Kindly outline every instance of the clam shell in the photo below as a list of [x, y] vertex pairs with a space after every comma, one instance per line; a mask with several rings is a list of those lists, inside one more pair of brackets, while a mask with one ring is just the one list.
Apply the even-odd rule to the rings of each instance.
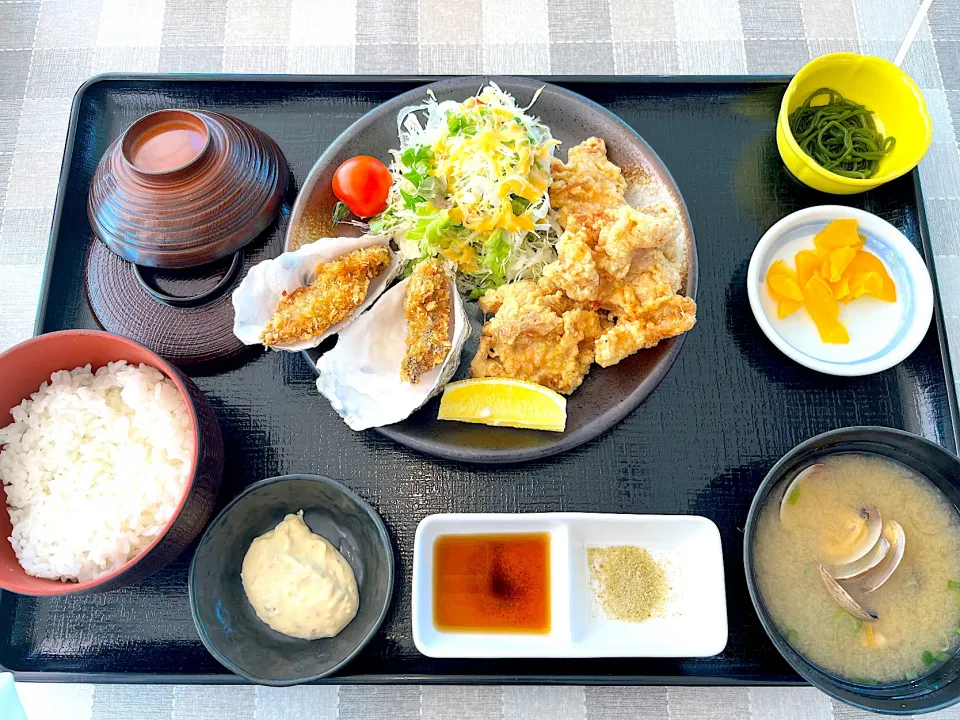
[[780, 518], [782, 522], [786, 510], [790, 505], [789, 499], [796, 488], [798, 488], [798, 484], [811, 475], [823, 469], [824, 465], [820, 462], [807, 467], [800, 471], [786, 487], [781, 500], [780, 511]]
[[891, 547], [891, 543], [882, 535], [871, 550], [861, 558], [851, 563], [830, 568], [830, 572], [833, 578], [837, 580], [844, 580], [854, 578], [872, 569], [882, 561], [889, 551]]
[[[309, 284], [316, 278], [316, 269], [319, 264], [330, 262], [350, 252], [375, 245], [389, 246], [389, 237], [381, 235], [366, 235], [359, 238], [324, 238], [256, 265], [248, 273], [233, 294], [234, 319], [233, 332], [245, 345], [261, 344], [260, 338], [266, 324], [273, 315], [284, 293]], [[370, 283], [366, 299], [349, 318], [332, 326], [324, 333], [306, 341], [277, 345], [273, 348], [289, 351], [299, 351], [315, 347], [328, 337], [341, 331], [352, 322], [381, 295], [400, 270], [400, 257], [394, 252], [389, 266]]]
[[884, 538], [891, 544], [891, 548], [880, 563], [848, 585], [853, 589], [863, 593], [869, 593], [879, 588], [890, 578], [901, 562], [905, 549], [905, 534], [901, 525], [893, 520], [884, 524], [883, 531]]
[[851, 564], [856, 562], [868, 555], [880, 539], [883, 525], [879, 510], [874, 506], [866, 506], [860, 508], [857, 513], [862, 524], [856, 537], [849, 538], [849, 545], [846, 540], [840, 544], [826, 544], [822, 549], [825, 560], [836, 566]]
[[400, 378], [400, 365], [406, 351], [407, 325], [403, 305], [409, 278], [389, 289], [370, 310], [364, 313], [340, 334], [336, 347], [325, 354], [317, 361], [317, 387], [350, 428], [357, 431], [401, 422], [441, 391], [458, 369], [462, 349], [471, 332], [463, 302], [451, 277], [451, 350], [441, 364], [422, 377], [419, 383], [413, 386]]
[[878, 616], [869, 612], [863, 608], [848, 594], [846, 590], [835, 581], [826, 567], [819, 565], [819, 570], [823, 586], [838, 605], [840, 607], [854, 617], [865, 622], [869, 622], [877, 620]]

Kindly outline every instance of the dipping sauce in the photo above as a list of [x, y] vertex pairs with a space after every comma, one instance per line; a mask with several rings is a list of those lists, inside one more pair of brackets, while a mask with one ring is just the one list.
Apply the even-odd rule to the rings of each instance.
[[[927, 673], [957, 652], [960, 635], [960, 516], [935, 485], [906, 466], [876, 455], [849, 453], [823, 458], [795, 483], [792, 476], [771, 494], [759, 518], [754, 544], [757, 580], [765, 604], [779, 629], [795, 649], [826, 671], [859, 682], [884, 684], [912, 679]], [[854, 617], [829, 593], [830, 583], [820, 573], [822, 566], [850, 597], [876, 619]], [[884, 531], [877, 537], [870, 521], [881, 521]], [[902, 557], [895, 553], [902, 540]], [[872, 552], [861, 554], [868, 545]]]
[[434, 546], [434, 622], [439, 629], [472, 632], [516, 632], [546, 634], [550, 628], [549, 558], [550, 542], [548, 533], [449, 535], [439, 537]]
[[137, 168], [146, 172], [167, 172], [184, 166], [198, 156], [207, 141], [207, 135], [200, 125], [181, 120], [170, 120], [148, 128], [133, 142], [129, 155], [130, 162]]

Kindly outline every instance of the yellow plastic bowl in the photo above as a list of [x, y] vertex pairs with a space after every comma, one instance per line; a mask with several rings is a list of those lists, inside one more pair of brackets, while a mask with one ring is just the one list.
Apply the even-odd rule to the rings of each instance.
[[[776, 132], [778, 150], [787, 168], [803, 183], [817, 190], [834, 194], [853, 194], [869, 190], [909, 172], [918, 164], [929, 147], [932, 137], [932, 124], [922, 93], [914, 81], [898, 67], [885, 59], [849, 53], [833, 53], [818, 58], [805, 65], [790, 82], [782, 100]], [[826, 86], [872, 111], [879, 129], [887, 136], [893, 136], [897, 139], [893, 151], [882, 159], [876, 175], [868, 179], [847, 178], [827, 171], [800, 149], [789, 128], [789, 115], [813, 92]]]

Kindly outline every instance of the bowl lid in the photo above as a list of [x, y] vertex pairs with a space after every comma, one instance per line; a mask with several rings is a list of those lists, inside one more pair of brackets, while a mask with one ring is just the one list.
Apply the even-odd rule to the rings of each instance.
[[211, 112], [170, 109], [154, 112], [137, 120], [108, 148], [95, 171], [88, 197], [88, 217], [95, 234], [120, 258], [148, 267], [183, 268], [209, 263], [232, 254], [252, 241], [271, 223], [281, 205], [290, 175], [285, 158], [276, 143], [259, 129], [230, 116]]
[[[272, 233], [232, 255], [198, 267], [178, 270], [156, 269], [134, 265], [110, 251], [104, 243], [92, 237], [85, 261], [84, 285], [91, 309], [97, 321], [105, 330], [132, 339], [172, 362], [182, 365], [231, 358], [250, 350], [233, 333], [234, 312], [230, 291], [254, 265], [280, 253], [283, 240], [281, 232]], [[289, 209], [285, 205], [281, 217], [288, 217]]]

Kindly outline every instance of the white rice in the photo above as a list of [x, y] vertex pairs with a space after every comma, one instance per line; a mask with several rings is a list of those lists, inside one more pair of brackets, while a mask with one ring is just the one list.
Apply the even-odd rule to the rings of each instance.
[[120, 360], [91, 373], [91, 366], [56, 372], [29, 398], [10, 411], [15, 421], [0, 431], [0, 478], [4, 484], [13, 528], [10, 540], [19, 561], [29, 575], [51, 579], [86, 581], [117, 569], [140, 552], [159, 534], [179, 505], [186, 487], [195, 448], [186, 405], [175, 384], [154, 368], [141, 364], [138, 368]]

